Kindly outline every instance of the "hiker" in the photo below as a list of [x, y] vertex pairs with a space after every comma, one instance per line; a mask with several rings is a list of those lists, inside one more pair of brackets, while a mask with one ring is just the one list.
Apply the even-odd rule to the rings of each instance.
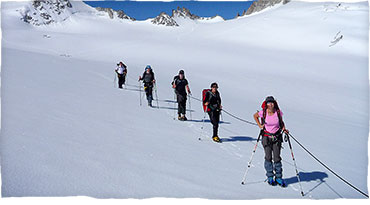
[[142, 80], [144, 84], [144, 91], [146, 92], [146, 96], [148, 101], [148, 105], [151, 107], [152, 107], [152, 103], [153, 97], [152, 93], [153, 91], [153, 86], [155, 82], [155, 79], [154, 74], [150, 65], [147, 65], [145, 69], [145, 71], [142, 76], [139, 76], [139, 81], [141, 81]]
[[187, 92], [190, 96], [191, 95], [191, 91], [190, 91], [187, 79], [185, 79], [184, 71], [182, 70], [180, 70], [178, 75], [174, 77], [173, 81], [172, 82], [172, 86], [177, 97], [178, 109], [178, 120], [185, 121], [187, 120], [186, 115], [185, 117], [186, 111]]
[[[266, 172], [267, 180], [269, 184], [273, 186], [277, 184], [283, 187], [287, 186], [282, 178], [282, 165], [281, 161], [282, 159], [280, 155], [283, 140], [282, 137], [282, 132], [289, 133], [289, 132], [286, 128], [282, 118], [283, 114], [279, 108], [276, 100], [272, 96], [268, 96], [265, 100], [262, 105], [262, 110], [254, 114], [254, 118], [259, 127], [262, 131], [262, 143], [265, 153], [265, 160], [264, 165]], [[259, 118], [261, 118], [261, 123], [259, 119]]]
[[115, 70], [116, 74], [117, 72], [118, 82], [118, 86], [121, 90], [123, 87], [121, 86], [125, 84], [125, 81], [127, 73], [127, 66], [121, 62], [116, 65], [118, 66]]
[[218, 130], [220, 118], [220, 113], [222, 109], [221, 100], [220, 95], [218, 91], [218, 87], [217, 83], [212, 83], [211, 85], [211, 89], [206, 92], [204, 97], [203, 100], [203, 104], [206, 106], [209, 117], [211, 122], [213, 126], [213, 133], [212, 140], [216, 142], [221, 143], [221, 141], [219, 137], [218, 136]]

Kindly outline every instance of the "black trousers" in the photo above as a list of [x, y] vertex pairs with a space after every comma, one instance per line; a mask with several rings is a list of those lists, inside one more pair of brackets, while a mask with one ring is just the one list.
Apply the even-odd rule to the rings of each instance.
[[213, 137], [218, 136], [218, 130], [220, 118], [220, 111], [209, 111], [208, 114], [210, 118], [210, 120], [213, 126]]
[[185, 116], [186, 112], [186, 105], [187, 97], [188, 96], [184, 95], [177, 94], [178, 110], [178, 114], [184, 114]]
[[146, 96], [149, 103], [151, 103], [153, 99], [152, 95], [153, 89], [153, 84], [149, 84], [145, 83], [144, 86], [144, 91], [146, 92]]
[[125, 82], [126, 74], [125, 73], [123, 74], [118, 74], [118, 87], [121, 88], [122, 88], [122, 85], [126, 83]]

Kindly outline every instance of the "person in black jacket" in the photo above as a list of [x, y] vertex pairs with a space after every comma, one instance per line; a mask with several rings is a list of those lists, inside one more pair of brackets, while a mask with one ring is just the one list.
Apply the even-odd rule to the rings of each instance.
[[175, 93], [177, 97], [178, 107], [178, 119], [182, 121], [186, 121], [187, 119], [185, 115], [186, 113], [186, 107], [187, 95], [187, 91], [191, 96], [191, 91], [190, 91], [187, 79], [185, 79], [184, 71], [180, 69], [179, 74], [180, 75], [175, 76], [173, 82], [172, 81], [172, 86], [174, 89]]
[[115, 71], [118, 77], [118, 86], [121, 90], [123, 88], [122, 85], [125, 85], [125, 81], [127, 73], [127, 66], [122, 62], [121, 62], [117, 64], [117, 69], [116, 67]]
[[151, 107], [152, 107], [152, 103], [153, 97], [152, 93], [153, 91], [153, 86], [155, 82], [155, 79], [154, 74], [152, 70], [150, 65], [147, 65], [145, 69], [145, 71], [142, 76], [139, 76], [139, 81], [142, 80], [144, 84], [144, 91], [146, 92], [146, 96], [148, 101], [148, 105]]
[[213, 141], [221, 143], [220, 137], [219, 139], [218, 134], [218, 129], [219, 125], [220, 113], [222, 108], [220, 95], [218, 91], [218, 87], [217, 83], [212, 83], [211, 86], [211, 90], [206, 93], [204, 102], [203, 102], [207, 107], [209, 109], [208, 114], [210, 118], [210, 120], [213, 126], [213, 138], [212, 136]]

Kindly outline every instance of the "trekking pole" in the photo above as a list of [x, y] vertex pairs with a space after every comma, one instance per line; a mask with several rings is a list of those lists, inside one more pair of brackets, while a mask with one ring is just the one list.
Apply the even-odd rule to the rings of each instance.
[[140, 95], [139, 94], [140, 102], [140, 106], [142, 106], [142, 98], [141, 89], [141, 85], [140, 81], [138, 81], [139, 85], [139, 89]]
[[174, 111], [173, 116], [173, 120], [177, 119], [176, 118], [176, 97], [175, 88], [174, 90], [174, 96], [173, 109]]
[[292, 158], [294, 163], [296, 174], [299, 184], [301, 192], [301, 195], [304, 196], [304, 193], [302, 187], [300, 178], [296, 163], [292, 148], [292, 147], [289, 135], [285, 133], [285, 138], [288, 142], [290, 149]]
[[114, 74], [115, 78], [114, 76], [114, 88], [116, 85], [116, 80], [117, 76], [118, 75]]
[[[189, 105], [190, 111], [189, 109], [190, 114], [190, 118], [192, 121], [192, 114], [191, 101], [191, 96], [189, 99]], [[191, 94], [190, 93], [190, 95], [191, 95]]]
[[198, 139], [199, 140], [201, 140], [204, 130], [204, 124], [206, 116], [206, 112], [204, 110], [204, 117], [203, 117], [201, 129], [200, 136]]
[[157, 108], [159, 109], [159, 102], [157, 92], [157, 86], [155, 82], [155, 91], [157, 104]]
[[126, 90], [127, 88], [128, 82], [127, 73], [126, 73], [124, 77], [125, 79], [125, 83], [124, 86]]
[[245, 180], [248, 172], [251, 166], [252, 161], [255, 153], [258, 146], [259, 141], [261, 136], [263, 132], [263, 130], [261, 130], [257, 139], [257, 141], [254, 147], [252, 154], [248, 163], [248, 165], [242, 180], [241, 184], [244, 185], [245, 185]]

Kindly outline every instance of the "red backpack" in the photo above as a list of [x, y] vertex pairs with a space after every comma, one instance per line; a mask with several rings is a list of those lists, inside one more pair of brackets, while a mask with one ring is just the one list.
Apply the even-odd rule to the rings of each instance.
[[[282, 129], [284, 127], [284, 123], [282, 119], [279, 107], [276, 101], [274, 102], [274, 106], [276, 110], [279, 120], [280, 129]], [[262, 124], [265, 124], [266, 114], [267, 114], [266, 109], [267, 111], [267, 105], [266, 101], [264, 101], [261, 106], [261, 107], [263, 110]]]
[[203, 101], [202, 102], [204, 112], [209, 112], [210, 110], [210, 108], [207, 108], [206, 104], [205, 106], [206, 100], [206, 93], [211, 91], [211, 89], [203, 89], [202, 93], [202, 97]]

